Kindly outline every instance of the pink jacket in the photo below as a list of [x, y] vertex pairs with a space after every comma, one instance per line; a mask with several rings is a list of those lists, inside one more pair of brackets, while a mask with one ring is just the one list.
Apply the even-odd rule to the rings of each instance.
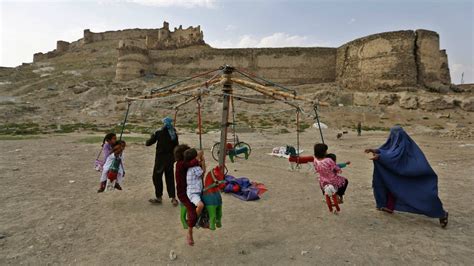
[[315, 169], [319, 174], [319, 182], [322, 189], [327, 185], [332, 185], [337, 188], [344, 186], [345, 178], [337, 174], [341, 170], [332, 159], [328, 158], [323, 159], [319, 160], [315, 157], [314, 162]]

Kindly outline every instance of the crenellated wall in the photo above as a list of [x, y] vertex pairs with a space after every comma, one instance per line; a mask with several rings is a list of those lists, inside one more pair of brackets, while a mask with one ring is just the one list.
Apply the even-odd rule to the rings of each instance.
[[109, 31], [98, 33], [91, 32], [88, 28], [84, 30], [83, 43], [86, 44], [99, 41], [110, 40], [116, 40], [118, 41], [124, 39], [145, 39], [147, 35], [158, 35], [158, 29], [130, 29], [114, 31]]
[[34, 54], [34, 62], [48, 59], [72, 51], [76, 51], [84, 46], [95, 42], [115, 40], [119, 41], [116, 80], [130, 80], [151, 73], [161, 76], [184, 77], [200, 72], [214, 69], [226, 64], [247, 69], [269, 79], [286, 84], [300, 84], [334, 82], [345, 88], [365, 91], [397, 89], [401, 87], [425, 87], [433, 90], [446, 91], [450, 84], [450, 75], [446, 50], [440, 50], [439, 36], [436, 32], [425, 30], [406, 30], [374, 34], [351, 41], [337, 48], [326, 48], [314, 47], [218, 49], [208, 46], [204, 41], [200, 26], [183, 29], [181, 25], [171, 31], [168, 23], [164, 21], [162, 29], [132, 29], [94, 33], [89, 30], [84, 30], [84, 37], [78, 41], [70, 43], [58, 40], [56, 50], [45, 54], [40, 53]]

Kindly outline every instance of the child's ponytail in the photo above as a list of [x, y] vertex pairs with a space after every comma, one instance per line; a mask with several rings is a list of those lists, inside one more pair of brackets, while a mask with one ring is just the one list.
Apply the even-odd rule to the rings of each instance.
[[103, 147], [106, 141], [110, 141], [113, 137], [116, 137], [116, 134], [114, 133], [107, 133], [105, 136], [101, 145]]

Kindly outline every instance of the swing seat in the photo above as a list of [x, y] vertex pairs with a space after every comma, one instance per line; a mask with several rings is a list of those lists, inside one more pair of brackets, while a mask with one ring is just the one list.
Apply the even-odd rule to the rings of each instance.
[[314, 157], [312, 156], [292, 156], [290, 155], [288, 159], [290, 164], [290, 168], [291, 170], [300, 169], [300, 166], [304, 164], [305, 164], [308, 166], [308, 170], [311, 170], [313, 166], [312, 165], [313, 161], [314, 163]]
[[233, 164], [234, 160], [234, 156], [235, 157], [240, 154], [244, 154], [245, 155], [245, 159], [247, 160], [249, 156], [249, 151], [248, 147], [239, 147], [241, 148], [233, 149], [228, 150], [228, 154], [230, 159]]
[[298, 163], [296, 164], [301, 164], [312, 163], [314, 161], [314, 157], [312, 156], [290, 156], [289, 158], [289, 162]]

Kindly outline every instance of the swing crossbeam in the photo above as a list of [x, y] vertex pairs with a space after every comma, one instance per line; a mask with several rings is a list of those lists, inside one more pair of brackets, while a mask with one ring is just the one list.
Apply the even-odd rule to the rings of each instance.
[[[201, 97], [204, 93], [201, 88], [205, 87], [208, 93], [212, 87], [223, 86], [221, 94], [217, 94], [223, 97], [223, 105], [221, 123], [221, 143], [225, 144], [227, 140], [227, 130], [229, 126], [236, 123], [229, 123], [230, 106], [233, 108], [233, 92], [232, 85], [235, 84], [257, 92], [274, 100], [282, 102], [296, 108], [297, 116], [297, 146], [299, 151], [299, 136], [300, 130], [299, 126], [300, 114], [303, 111], [298, 102], [309, 103], [313, 105], [316, 120], [318, 124], [322, 142], [324, 141], [319, 119], [318, 110], [318, 106], [329, 106], [329, 103], [309, 100], [302, 96], [297, 95], [295, 90], [290, 89], [259, 77], [246, 71], [240, 70], [230, 66], [226, 65], [216, 70], [210, 71], [166, 86], [159, 89], [152, 90], [150, 95], [145, 95], [137, 97], [126, 97], [125, 100], [129, 105], [133, 101], [156, 99], [178, 94], [192, 97], [172, 107], [174, 108], [176, 116], [180, 107], [197, 99], [198, 105], [199, 134], [202, 135], [201, 120], [201, 106], [200, 101]], [[218, 70], [222, 70], [205, 82], [200, 82], [185, 86], [177, 86], [180, 84], [191, 80], [197, 77], [204, 76]], [[219, 165], [223, 170], [225, 167], [225, 155], [227, 154], [226, 145], [220, 145]], [[234, 71], [253, 81], [253, 82], [233, 77]], [[129, 107], [127, 109], [126, 117], [123, 124], [122, 133], [128, 116]], [[192, 94], [184, 94], [193, 90]], [[200, 146], [202, 149], [201, 137], [200, 135]], [[265, 82], [263, 85], [259, 80]], [[235, 97], [239, 100], [239, 95]], [[246, 153], [243, 148], [242, 153]], [[218, 77], [219, 73], [222, 76]]]

